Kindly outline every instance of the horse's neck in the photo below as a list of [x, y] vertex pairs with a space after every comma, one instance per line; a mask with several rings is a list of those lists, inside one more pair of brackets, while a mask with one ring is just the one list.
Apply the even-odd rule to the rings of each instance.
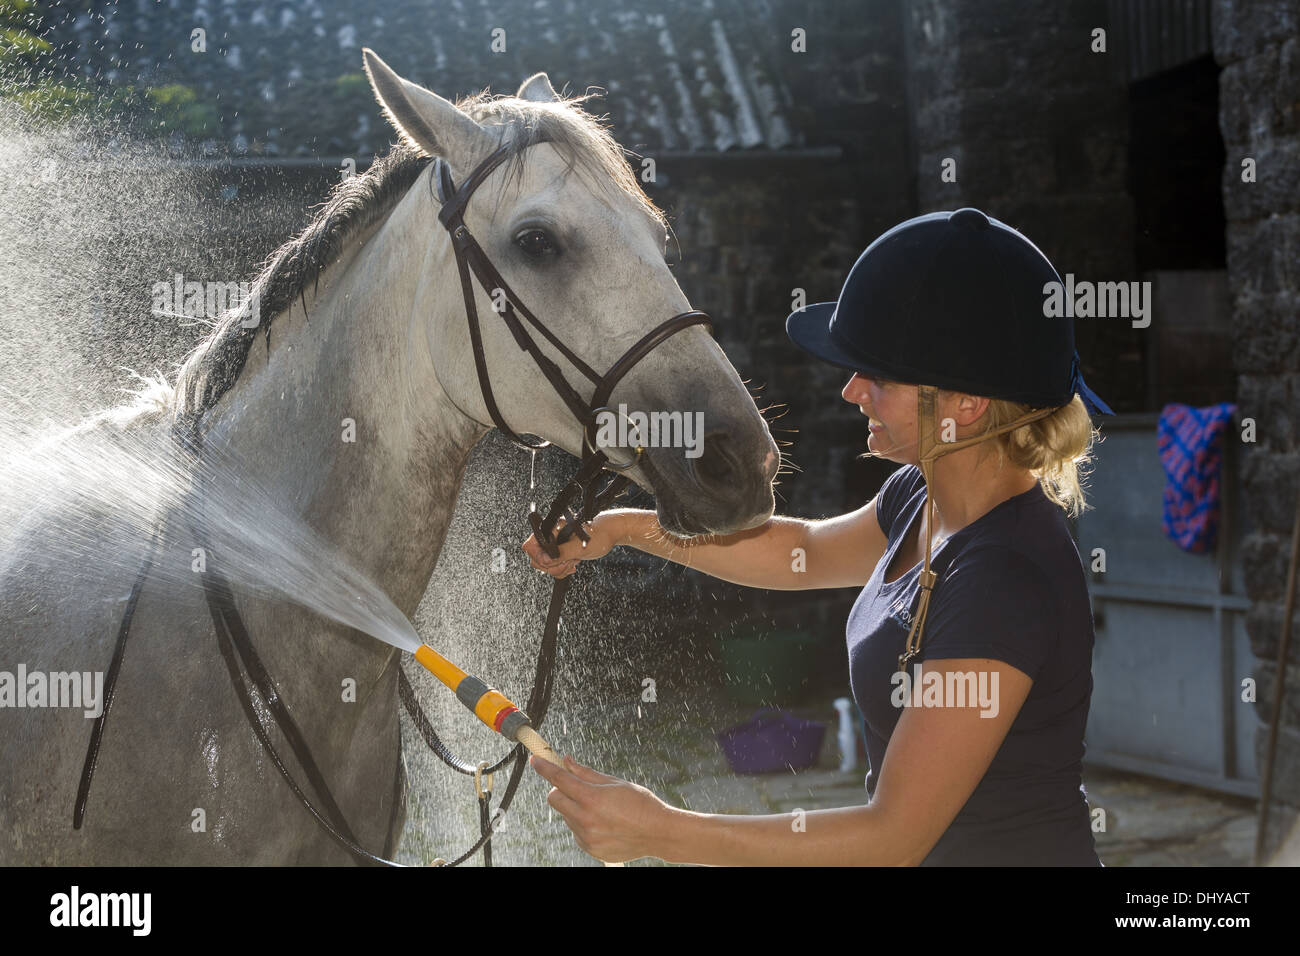
[[[239, 380], [213, 411], [209, 435], [227, 443], [259, 483], [373, 579], [408, 617], [413, 613], [429, 581], [448, 526], [470, 451], [486, 429], [463, 416], [444, 394], [434, 372], [421, 322], [433, 320], [431, 314], [412, 321], [421, 271], [427, 267], [428, 246], [417, 187], [324, 272], [314, 295], [308, 290], [305, 313], [301, 300], [273, 320], [270, 349], [259, 334]], [[457, 286], [448, 284], [444, 293], [459, 299]]]

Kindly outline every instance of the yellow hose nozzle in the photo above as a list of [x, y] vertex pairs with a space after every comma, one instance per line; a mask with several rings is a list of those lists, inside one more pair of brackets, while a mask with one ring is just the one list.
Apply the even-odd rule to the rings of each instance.
[[[564, 768], [563, 760], [531, 725], [527, 716], [505, 696], [478, 678], [466, 673], [427, 645], [422, 644], [415, 651], [415, 659], [457, 695], [458, 699], [482, 722], [508, 739], [522, 744], [529, 752], [554, 765]], [[605, 866], [623, 866], [620, 862]]]
[[454, 692], [462, 680], [469, 675], [427, 645], [422, 644], [416, 650], [414, 655], [417, 661]]

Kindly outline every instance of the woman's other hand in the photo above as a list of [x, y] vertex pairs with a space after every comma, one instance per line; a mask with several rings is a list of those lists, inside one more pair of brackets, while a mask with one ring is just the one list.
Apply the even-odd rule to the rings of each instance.
[[564, 818], [580, 848], [589, 855], [608, 863], [619, 863], [646, 857], [662, 857], [674, 810], [645, 787], [585, 767], [569, 756], [564, 756], [564, 769], [536, 757], [530, 757], [530, 766], [554, 786], [547, 798], [547, 803]]
[[[617, 514], [605, 513], [583, 526], [590, 539], [585, 544], [576, 534], [559, 547], [559, 556], [553, 559], [542, 547], [535, 535], [531, 535], [521, 546], [527, 555], [533, 568], [547, 573], [558, 579], [565, 577], [575, 572], [580, 561], [602, 558], [619, 543]], [[556, 535], [565, 526], [565, 520], [561, 518], [555, 530]]]

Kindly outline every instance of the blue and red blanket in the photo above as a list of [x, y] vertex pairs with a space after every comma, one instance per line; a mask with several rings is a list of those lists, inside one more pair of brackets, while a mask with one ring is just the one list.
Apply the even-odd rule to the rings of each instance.
[[1236, 406], [1231, 403], [1222, 403], [1201, 409], [1181, 404], [1169, 404], [1162, 409], [1157, 432], [1158, 450], [1166, 476], [1163, 498], [1163, 527], [1166, 534], [1182, 549], [1194, 553], [1212, 552], [1216, 542], [1220, 499], [1220, 479], [1224, 437], [1231, 425]]

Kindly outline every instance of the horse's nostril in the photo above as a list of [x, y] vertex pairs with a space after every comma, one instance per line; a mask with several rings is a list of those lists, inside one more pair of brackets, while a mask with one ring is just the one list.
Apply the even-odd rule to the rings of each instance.
[[704, 486], [714, 486], [729, 482], [736, 482], [740, 477], [740, 467], [736, 457], [733, 444], [725, 432], [719, 432], [704, 437], [701, 457], [695, 460], [694, 469], [698, 481]]

